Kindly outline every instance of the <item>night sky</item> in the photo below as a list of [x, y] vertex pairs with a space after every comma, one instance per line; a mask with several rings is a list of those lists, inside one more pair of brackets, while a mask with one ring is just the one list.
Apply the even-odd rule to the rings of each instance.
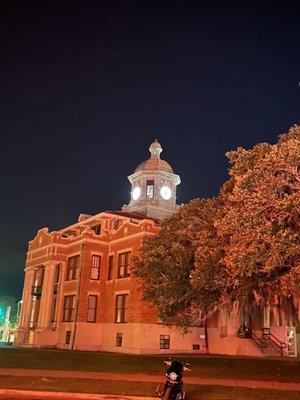
[[118, 210], [129, 201], [130, 185], [127, 178], [139, 163], [149, 157], [148, 146], [157, 137], [163, 148], [162, 158], [167, 160], [183, 181], [178, 189], [178, 204], [196, 197], [209, 197], [217, 194], [227, 175], [228, 165], [224, 153], [240, 146], [248, 148], [259, 142], [274, 142], [278, 134], [287, 131], [292, 124], [300, 122], [300, 2], [252, 1], [252, 2], [208, 1], [99, 1], [49, 1], [39, 2], [2, 0], [0, 7], [0, 132], [1, 136], [0, 177], [1, 214], [0, 237], [0, 295], [21, 296], [24, 264], [28, 242], [42, 226], [54, 230], [74, 223], [80, 213], [94, 214], [107, 210]]

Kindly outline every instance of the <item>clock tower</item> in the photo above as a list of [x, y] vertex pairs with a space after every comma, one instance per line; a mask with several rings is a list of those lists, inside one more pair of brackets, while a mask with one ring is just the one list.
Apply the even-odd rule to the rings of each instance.
[[135, 212], [153, 218], [161, 219], [172, 214], [177, 209], [176, 200], [176, 186], [180, 183], [180, 179], [179, 175], [174, 174], [173, 170], [170, 164], [160, 158], [162, 148], [159, 142], [156, 140], [150, 145], [149, 150], [151, 155], [149, 159], [139, 164], [132, 175], [127, 176], [132, 186], [131, 193], [131, 199], [129, 204], [123, 206], [122, 211], [129, 212]]

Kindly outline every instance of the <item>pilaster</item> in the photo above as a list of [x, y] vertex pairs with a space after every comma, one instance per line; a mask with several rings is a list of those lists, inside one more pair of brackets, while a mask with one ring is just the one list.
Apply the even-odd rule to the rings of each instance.
[[38, 322], [38, 329], [48, 329], [50, 325], [51, 310], [52, 304], [54, 287], [55, 271], [56, 265], [57, 263], [52, 262], [45, 265], [44, 280], [42, 290], [40, 308]]
[[23, 292], [22, 301], [21, 313], [20, 317], [19, 328], [29, 328], [31, 314], [32, 306], [32, 288], [34, 284], [34, 282], [36, 270], [34, 267], [33, 269], [27, 270], [25, 272], [24, 288]]

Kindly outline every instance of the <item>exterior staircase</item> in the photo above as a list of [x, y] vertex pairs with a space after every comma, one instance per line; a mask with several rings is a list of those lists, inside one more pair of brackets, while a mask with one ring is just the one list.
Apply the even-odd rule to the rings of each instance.
[[275, 336], [271, 333], [270, 328], [263, 328], [260, 336], [256, 335], [253, 331], [249, 334], [249, 338], [264, 354], [267, 357], [281, 356], [281, 357], [285, 355], [284, 352], [285, 347], [286, 349], [286, 343], [282, 342]]

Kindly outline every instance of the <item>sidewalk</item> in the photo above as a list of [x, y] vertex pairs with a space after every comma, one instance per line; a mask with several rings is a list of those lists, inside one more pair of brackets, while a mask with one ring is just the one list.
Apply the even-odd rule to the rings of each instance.
[[120, 396], [111, 395], [89, 394], [85, 393], [57, 392], [38, 392], [26, 390], [20, 390], [0, 389], [0, 399], [7, 400], [7, 399], [28, 400], [41, 400], [39, 399], [48, 400], [55, 400], [53, 399], [66, 400], [155, 400], [155, 398], [149, 397]]
[[[111, 380], [116, 380], [120, 381], [125, 380], [129, 381], [161, 383], [165, 379], [163, 375], [128, 374], [119, 374], [100, 372], [74, 371], [52, 370], [28, 369], [0, 368], [0, 375], [13, 376], [51, 377], [63, 378]], [[300, 383], [290, 382], [261, 381], [255, 380], [242, 380], [228, 379], [206, 378], [186, 376], [183, 381], [187, 384], [202, 385], [214, 385], [232, 387], [241, 387], [252, 388], [269, 389], [293, 391], [300, 391]]]

